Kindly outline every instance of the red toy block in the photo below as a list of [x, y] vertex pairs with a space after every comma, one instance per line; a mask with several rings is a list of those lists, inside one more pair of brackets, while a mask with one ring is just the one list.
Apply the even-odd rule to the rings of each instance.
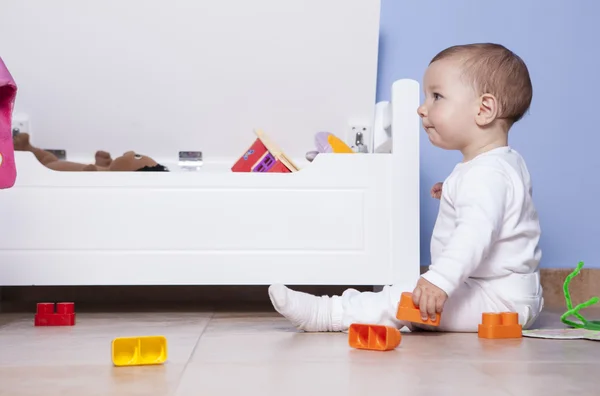
[[75, 326], [75, 320], [74, 303], [70, 302], [62, 302], [57, 304], [55, 313], [55, 303], [37, 303], [37, 311], [34, 320], [34, 326]]
[[238, 160], [234, 165], [231, 170], [234, 172], [251, 172], [255, 166], [264, 155], [268, 153], [268, 151], [266, 147], [260, 139], [256, 139], [250, 148]]
[[397, 348], [401, 341], [401, 335], [398, 329], [389, 326], [352, 323], [349, 328], [348, 342], [350, 347], [358, 349], [374, 350], [379, 351], [389, 351]]
[[481, 338], [493, 339], [516, 338], [522, 338], [522, 327], [518, 322], [518, 314], [511, 312], [504, 312], [500, 313], [482, 313], [482, 322], [478, 327], [478, 336]]
[[273, 173], [291, 173], [290, 169], [287, 168], [282, 162], [278, 161], [266, 172]]
[[280, 148], [276, 145], [261, 131], [255, 131], [257, 138], [244, 154], [236, 162], [231, 169], [234, 172], [276, 173], [290, 173], [300, 170], [283, 152]]
[[439, 326], [441, 317], [440, 313], [436, 314], [436, 318], [435, 322], [430, 319], [423, 321], [421, 318], [420, 310], [414, 305], [412, 298], [412, 293], [408, 292], [403, 292], [401, 295], [401, 300], [399, 304], [396, 316], [397, 319], [415, 323], [425, 324], [426, 325]]

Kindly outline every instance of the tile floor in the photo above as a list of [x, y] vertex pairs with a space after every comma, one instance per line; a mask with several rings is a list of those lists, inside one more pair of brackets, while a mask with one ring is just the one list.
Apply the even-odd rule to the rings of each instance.
[[[599, 382], [595, 375], [600, 352], [600, 343], [593, 341], [566, 341], [533, 339], [509, 340], [482, 340], [472, 334], [404, 334], [400, 348], [389, 352], [360, 351], [348, 347], [346, 334], [300, 334], [275, 312], [187, 312], [145, 313], [79, 313], [75, 327], [40, 328], [32, 327], [32, 314], [0, 314], [0, 395], [79, 395], [240, 395], [365, 395], [369, 394], [459, 396], [484, 395], [543, 396], [564, 395], [568, 392], [596, 393]], [[110, 343], [115, 336], [164, 335], [168, 338], [169, 356], [165, 365], [140, 367], [113, 367], [110, 358]], [[539, 321], [541, 327], [562, 327], [556, 314], [548, 312]], [[591, 318], [600, 318], [600, 309], [586, 314]]]

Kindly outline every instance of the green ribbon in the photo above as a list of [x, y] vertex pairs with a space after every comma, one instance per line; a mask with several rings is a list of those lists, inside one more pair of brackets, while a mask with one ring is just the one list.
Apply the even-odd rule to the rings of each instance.
[[[561, 321], [565, 324], [572, 327], [596, 331], [600, 331], [600, 321], [588, 321], [578, 312], [582, 309], [598, 303], [600, 300], [598, 297], [594, 297], [585, 302], [573, 307], [569, 289], [570, 280], [579, 274], [584, 264], [583, 262], [579, 262], [575, 270], [566, 277], [563, 287], [566, 303], [568, 309], [561, 317]], [[577, 318], [582, 322], [578, 323], [567, 319], [567, 318], [572, 316]]]

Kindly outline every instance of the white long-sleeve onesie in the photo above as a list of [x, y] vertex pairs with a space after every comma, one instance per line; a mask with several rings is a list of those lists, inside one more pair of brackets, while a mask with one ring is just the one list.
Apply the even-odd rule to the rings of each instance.
[[[540, 284], [539, 267], [541, 252], [539, 247], [540, 227], [537, 213], [532, 198], [531, 178], [523, 158], [511, 147], [501, 147], [480, 155], [470, 161], [458, 164], [444, 183], [439, 211], [431, 241], [431, 265], [423, 277], [446, 292], [449, 297], [445, 305], [438, 329], [444, 331], [476, 331], [483, 312], [513, 311], [519, 313], [519, 321], [526, 329], [534, 322], [543, 307], [542, 289]], [[377, 323], [402, 327], [409, 324], [394, 319], [401, 292], [413, 290], [418, 279], [411, 279], [404, 283], [386, 287], [379, 293], [363, 293], [350, 289], [332, 301], [332, 322], [335, 328], [346, 329], [352, 323]]]

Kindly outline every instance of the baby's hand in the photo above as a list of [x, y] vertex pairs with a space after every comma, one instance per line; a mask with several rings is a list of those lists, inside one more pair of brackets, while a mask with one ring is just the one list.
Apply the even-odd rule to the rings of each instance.
[[421, 313], [421, 320], [426, 321], [428, 317], [434, 322], [436, 319], [436, 313], [441, 313], [448, 296], [443, 290], [421, 277], [417, 283], [412, 295], [414, 304], [418, 307]]
[[437, 182], [431, 189], [431, 194], [432, 198], [439, 199], [441, 199], [442, 190], [443, 184], [442, 182]]

